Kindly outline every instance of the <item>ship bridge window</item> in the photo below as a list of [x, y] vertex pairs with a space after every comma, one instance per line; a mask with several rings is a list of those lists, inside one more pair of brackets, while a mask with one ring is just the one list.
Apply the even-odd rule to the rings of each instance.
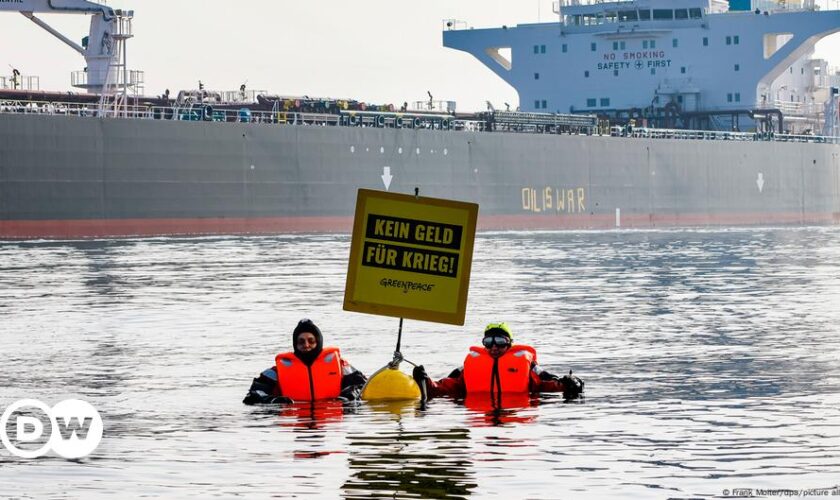
[[628, 11], [618, 11], [619, 22], [630, 21], [634, 21], [638, 19], [637, 11], [633, 10]]
[[653, 20], [670, 20], [674, 18], [674, 11], [669, 9], [653, 9]]
[[651, 11], [649, 10], [640, 10], [639, 13], [639, 20], [645, 21], [651, 19]]
[[608, 23], [613, 23], [617, 22], [617, 13], [613, 11], [605, 11], [604, 14], [605, 22]]
[[686, 9], [676, 9], [674, 12], [675, 18], [681, 20], [688, 19], [688, 10]]
[[587, 26], [601, 25], [605, 23], [605, 17], [603, 13], [595, 13], [591, 14], [582, 14], [582, 25]]
[[587, 101], [587, 107], [593, 107], [597, 106], [597, 99], [593, 98], [588, 98]]
[[610, 106], [610, 99], [608, 98], [601, 98], [600, 101], [600, 106], [602, 107], [606, 107]]
[[691, 19], [701, 19], [702, 17], [702, 9], [698, 8], [693, 8], [689, 9], [689, 15]]

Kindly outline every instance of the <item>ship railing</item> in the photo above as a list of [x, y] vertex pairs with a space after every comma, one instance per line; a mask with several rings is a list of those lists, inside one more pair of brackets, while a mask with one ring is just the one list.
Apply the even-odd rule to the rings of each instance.
[[742, 141], [746, 142], [761, 141], [810, 143], [823, 143], [840, 144], [840, 137], [833, 137], [804, 134], [783, 134], [775, 133], [720, 131], [646, 128], [642, 127], [612, 127], [610, 136], [623, 137], [651, 139], [700, 140], [709, 141]]
[[428, 100], [426, 101], [413, 101], [411, 109], [412, 111], [421, 112], [432, 112], [449, 113], [451, 114], [456, 112], [456, 101], [434, 100]]
[[40, 82], [38, 76], [20, 75], [9, 76], [11, 77], [0, 76], [0, 89], [9, 90], [17, 90], [36, 91], [40, 89]]
[[552, 8], [556, 13], [564, 7], [594, 5], [608, 3], [628, 3], [636, 0], [561, 0], [552, 2]]
[[192, 104], [178, 107], [158, 106], [150, 107], [150, 116], [143, 117], [164, 120], [187, 121], [255, 123], [260, 124], [291, 125], [330, 126], [340, 125], [340, 116], [332, 114], [278, 111], [255, 111], [245, 107], [236, 109], [226, 108], [218, 108], [211, 105]]
[[614, 127], [611, 131], [611, 136], [623, 136], [635, 138], [660, 139], [696, 140], [753, 141], [757, 140], [755, 134], [741, 132], [719, 131], [688, 130], [680, 129], [666, 129], [635, 127]]
[[6, 100], [0, 100], [0, 113], [23, 114], [37, 114], [52, 115], [75, 116], [95, 116], [98, 112], [98, 103], [72, 103], [48, 101]]
[[[365, 112], [359, 111], [338, 114], [256, 111], [245, 108], [237, 109], [216, 109], [207, 105], [196, 105], [183, 107], [138, 105], [100, 110], [97, 103], [78, 103], [16, 100], [0, 100], [0, 113], [13, 114], [34, 114], [121, 119], [228, 122], [301, 126], [347, 126], [467, 131], [474, 132], [501, 130], [497, 124], [489, 123], [485, 117], [458, 117], [442, 114]], [[656, 139], [720, 141], [761, 141], [840, 144], [840, 137], [799, 134], [755, 133], [724, 131], [665, 129], [627, 126], [614, 126], [607, 131], [610, 136], [643, 139]], [[548, 133], [549, 129], [530, 129], [511, 127], [509, 131]], [[588, 135], [596, 134], [594, 130], [583, 127]]]
[[[816, 115], [823, 112], [824, 103], [794, 101], [774, 100], [771, 109], [777, 109], [781, 111], [786, 115], [796, 115], [803, 116]], [[756, 106], [760, 109], [767, 109], [767, 104], [760, 103]]]
[[257, 95], [265, 95], [269, 92], [265, 90], [241, 90], [229, 91], [221, 91], [222, 101], [226, 103], [239, 103], [250, 104], [257, 103]]
[[367, 111], [351, 111], [341, 111], [342, 125], [364, 127], [408, 129], [456, 130], [461, 129], [462, 125], [453, 115], [445, 113], [399, 112]]
[[775, 134], [772, 140], [779, 142], [788, 142], [811, 143], [821, 143], [840, 144], [840, 137], [823, 136], [804, 134]]
[[806, 11], [829, 10], [838, 10], [838, 0], [830, 0], [824, 1], [822, 6], [815, 0], [796, 0], [790, 1], [768, 0], [754, 0], [752, 8], [755, 10], [770, 12], [789, 12]]

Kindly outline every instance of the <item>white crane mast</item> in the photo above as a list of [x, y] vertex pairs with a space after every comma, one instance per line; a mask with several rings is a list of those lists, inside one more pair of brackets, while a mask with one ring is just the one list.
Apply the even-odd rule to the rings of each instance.
[[[73, 73], [71, 80], [73, 86], [84, 89], [91, 93], [102, 94], [104, 104], [108, 95], [117, 95], [121, 93], [125, 104], [129, 87], [139, 87], [142, 83], [142, 72], [128, 72], [125, 41], [132, 37], [131, 22], [133, 18], [133, 11], [114, 9], [106, 5], [84, 0], [8, 0], [0, 3], [0, 11], [18, 12], [83, 56], [86, 62], [84, 70]], [[82, 44], [78, 44], [55, 29], [35, 14], [74, 14], [91, 16], [89, 33]]]

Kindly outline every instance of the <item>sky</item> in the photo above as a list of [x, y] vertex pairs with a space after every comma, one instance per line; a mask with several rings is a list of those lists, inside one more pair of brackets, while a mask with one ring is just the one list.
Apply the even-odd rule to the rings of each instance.
[[[475, 28], [555, 21], [551, 0], [423, 0], [415, 3], [402, 0], [133, 0], [110, 0], [109, 6], [135, 10], [134, 37], [128, 43], [129, 68], [145, 71], [146, 95], [196, 88], [200, 79], [209, 90], [234, 90], [247, 81], [248, 88], [275, 94], [346, 98], [380, 104], [425, 101], [429, 90], [436, 100], [456, 100], [459, 111], [485, 110], [487, 100], [498, 108], [519, 103], [516, 92], [470, 55], [441, 46], [444, 19], [458, 19]], [[70, 90], [70, 73], [84, 68], [84, 58], [16, 12], [0, 12], [0, 74], [9, 76], [14, 66], [25, 75], [39, 75], [41, 90]], [[40, 17], [77, 42], [88, 33], [89, 21], [86, 16], [47, 14]], [[819, 43], [816, 55], [828, 59], [831, 65], [840, 67], [840, 33]]]

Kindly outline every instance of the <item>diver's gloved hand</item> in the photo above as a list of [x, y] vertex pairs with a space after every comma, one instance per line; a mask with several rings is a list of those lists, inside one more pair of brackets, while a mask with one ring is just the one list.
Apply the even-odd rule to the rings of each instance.
[[418, 386], [427, 379], [430, 378], [429, 377], [423, 365], [419, 365], [414, 367], [412, 374], [413, 379], [417, 382]]
[[279, 397], [275, 397], [270, 400], [270, 404], [293, 404], [294, 402], [292, 399], [284, 396], [277, 396]]
[[584, 391], [584, 382], [578, 377], [570, 374], [566, 375], [560, 379], [563, 386], [563, 393], [564, 399], [577, 399]]

